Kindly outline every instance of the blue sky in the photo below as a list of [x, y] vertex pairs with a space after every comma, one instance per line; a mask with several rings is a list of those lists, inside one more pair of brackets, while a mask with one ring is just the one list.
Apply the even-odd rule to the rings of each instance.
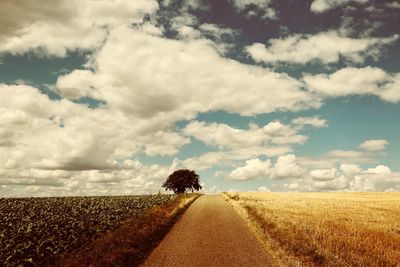
[[143, 194], [157, 192], [168, 174], [179, 168], [193, 169], [199, 173], [206, 192], [229, 191], [400, 191], [400, 70], [399, 1], [335, 0], [286, 1], [268, 0], [139, 0], [71, 1], [59, 0], [36, 3], [6, 1], [0, 4], [1, 27], [0, 32], [0, 196], [87, 195]]

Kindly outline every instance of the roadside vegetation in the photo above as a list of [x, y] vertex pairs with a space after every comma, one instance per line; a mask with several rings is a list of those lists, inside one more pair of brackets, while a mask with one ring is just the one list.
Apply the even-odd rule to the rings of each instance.
[[89, 266], [96, 267], [104, 267], [137, 266], [145, 260], [150, 253], [158, 244], [167, 233], [179, 217], [190, 205], [195, 200], [201, 195], [199, 194], [183, 194], [177, 196], [170, 201], [153, 207], [140, 215], [125, 222], [121, 227], [102, 236], [87, 246], [66, 258], [57, 264], [58, 266], [69, 267], [85, 267]]
[[122, 266], [121, 262], [126, 259], [140, 261], [148, 252], [150, 245], [156, 242], [162, 232], [185, 207], [198, 196], [194, 194], [178, 196], [160, 194], [147, 196], [85, 197], [24, 198], [6, 198], [0, 199], [0, 266], [53, 266], [57, 264], [64, 266], [110, 266]]
[[245, 220], [256, 234], [267, 250], [281, 260], [284, 265], [293, 266], [399, 266], [400, 260], [400, 193], [225, 193], [224, 197]]

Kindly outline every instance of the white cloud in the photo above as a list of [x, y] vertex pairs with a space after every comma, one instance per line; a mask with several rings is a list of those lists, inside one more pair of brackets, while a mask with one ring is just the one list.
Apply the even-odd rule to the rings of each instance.
[[315, 117], [302, 117], [296, 118], [292, 120], [292, 124], [302, 126], [306, 125], [311, 126], [316, 128], [320, 128], [327, 127], [327, 121], [324, 119], [317, 116], [313, 116]]
[[197, 19], [190, 15], [186, 15], [188, 16], [182, 16], [176, 17], [172, 19], [171, 28], [175, 30], [178, 34], [179, 37], [184, 40], [191, 40], [200, 39], [202, 36], [201, 32], [193, 27], [191, 24], [197, 24]]
[[137, 161], [128, 160], [111, 170], [93, 170], [71, 171], [52, 170], [30, 169], [0, 169], [0, 196], [32, 196], [89, 195], [115, 195], [138, 194], [145, 194], [154, 193], [161, 190], [161, 182], [172, 172], [176, 169], [177, 166], [175, 162], [171, 166], [149, 165], [144, 165]]
[[373, 152], [385, 150], [386, 146], [388, 145], [388, 141], [382, 139], [379, 139], [375, 140], [367, 140], [363, 143], [359, 145], [360, 148], [364, 150]]
[[212, 187], [208, 188], [207, 187], [203, 189], [205, 190], [202, 190], [206, 193], [213, 194], [218, 194], [222, 192], [219, 190], [218, 190], [217, 186], [213, 185]]
[[381, 91], [380, 96], [383, 100], [385, 100], [389, 102], [394, 102], [392, 103], [400, 102], [400, 74], [398, 73], [393, 75], [388, 79], [387, 83], [383, 86], [383, 90]]
[[365, 173], [376, 174], [390, 174], [391, 172], [390, 168], [384, 165], [379, 165], [374, 168], [370, 168], [365, 171]]
[[239, 32], [236, 30], [232, 30], [234, 29], [222, 27], [216, 24], [206, 23], [200, 25], [199, 29], [218, 38], [220, 40], [221, 40], [225, 37], [231, 37], [237, 34]]
[[[359, 165], [350, 163], [341, 163], [341, 159], [337, 159], [328, 164], [327, 166], [331, 165], [331, 168], [319, 169], [307, 163], [303, 157], [296, 157], [294, 154], [282, 156], [278, 159], [275, 166], [271, 167], [271, 173], [270, 178], [280, 178], [284, 179], [289, 178], [298, 178], [287, 183], [280, 187], [273, 187], [277, 190], [294, 191], [323, 191], [327, 190], [332, 191], [377, 191], [400, 190], [400, 173], [391, 171], [389, 167], [381, 165], [363, 170]], [[330, 160], [323, 157], [319, 160], [325, 162]], [[339, 170], [335, 167], [339, 165]], [[280, 177], [276, 176], [280, 173]]]
[[[246, 16], [251, 17], [258, 15], [259, 11], [261, 13], [260, 17], [266, 19], [277, 19], [277, 15], [275, 9], [271, 7], [271, 0], [230, 0], [237, 11], [241, 12], [243, 11], [247, 11]], [[253, 9], [247, 10], [252, 7], [256, 7], [256, 10]]]
[[187, 143], [189, 140], [167, 129], [150, 132], [146, 129], [145, 125], [138, 120], [136, 124], [129, 122], [128, 118], [106, 107], [91, 109], [83, 105], [76, 104], [67, 100], [55, 101], [49, 99], [47, 95], [42, 94], [35, 88], [24, 85], [0, 85], [0, 134], [2, 138], [0, 148], [0, 166], [15, 169], [23, 168], [27, 169], [34, 168], [40, 169], [71, 170], [104, 169], [113, 168], [115, 160], [124, 159], [142, 150], [152, 155], [174, 155], [181, 146]]
[[184, 160], [181, 161], [181, 165], [186, 168], [190, 169], [199, 170], [204, 170], [210, 168], [215, 165], [225, 164], [229, 164], [228, 159], [229, 161], [229, 157], [227, 153], [221, 152], [208, 152], [199, 156], [188, 158]]
[[181, 3], [181, 7], [180, 11], [183, 12], [188, 12], [188, 10], [207, 10], [208, 8], [208, 6], [205, 1], [199, 0], [185, 0]]
[[183, 133], [188, 136], [192, 136], [210, 146], [217, 147], [220, 151], [206, 153], [202, 155], [184, 160], [182, 164], [189, 168], [195, 168], [206, 169], [216, 164], [218, 165], [237, 166], [238, 162], [263, 155], [269, 157], [281, 156], [288, 153], [292, 152], [292, 146], [302, 144], [307, 140], [307, 136], [300, 134], [299, 131], [303, 130], [303, 125], [308, 125], [316, 127], [322, 127], [327, 124], [325, 120], [317, 117], [305, 117], [295, 119], [288, 126], [278, 121], [273, 121], [262, 127], [260, 127], [252, 122], [247, 129], [234, 128], [222, 123], [209, 123], [196, 121], [192, 121], [183, 128]]
[[312, 12], [316, 13], [320, 13], [325, 12], [334, 8], [344, 6], [349, 4], [353, 2], [358, 3], [365, 3], [369, 1], [367, 0], [314, 0], [312, 3], [310, 8]]
[[319, 93], [319, 94], [332, 97], [367, 94], [378, 96], [384, 100], [392, 102], [396, 102], [400, 101], [400, 90], [398, 90], [400, 83], [400, 75], [398, 74], [392, 75], [379, 68], [371, 67], [358, 68], [348, 67], [339, 70], [329, 75], [325, 74], [314, 75], [307, 75], [303, 77], [308, 89], [313, 92]]
[[13, 54], [22, 54], [32, 50], [39, 53], [56, 56], [65, 56], [67, 52], [79, 49], [95, 49], [101, 45], [107, 34], [106, 26], [110, 28], [120, 25], [126, 25], [141, 22], [143, 18], [146, 14], [152, 14], [158, 9], [158, 5], [156, 1], [148, 0], [142, 0], [128, 1], [120, 0], [86, 1], [47, 0], [34, 3], [30, 1], [16, 0], [18, 1], [2, 1], [0, 4], [0, 16], [2, 26], [0, 30], [0, 52], [9, 52]]
[[319, 169], [313, 170], [310, 172], [311, 176], [314, 180], [321, 181], [331, 180], [335, 178], [336, 176], [336, 169], [334, 168], [330, 169]]
[[234, 41], [240, 33], [240, 30], [224, 27], [216, 24], [208, 23], [204, 23], [199, 26], [199, 30], [203, 38], [207, 38], [213, 40], [213, 45], [220, 54], [224, 55], [235, 47]]
[[213, 166], [237, 166], [238, 162], [242, 162], [245, 160], [263, 155], [270, 157], [274, 157], [292, 152], [292, 148], [285, 146], [278, 146], [276, 147], [260, 147], [256, 148], [254, 147], [250, 147], [232, 150], [224, 151], [211, 152], [207, 152], [199, 156], [188, 158], [181, 161], [182, 166], [186, 168], [200, 170], [211, 168]]
[[230, 165], [235, 165], [235, 161], [241, 161], [262, 155], [270, 157], [278, 156], [286, 154], [292, 151], [291, 146], [302, 144], [307, 140], [307, 136], [298, 133], [302, 128], [297, 125], [285, 125], [278, 121], [271, 122], [262, 127], [255, 124], [250, 124], [248, 129], [243, 129], [233, 128], [228, 125], [221, 123], [209, 123], [196, 121], [192, 121], [183, 129], [183, 133], [188, 136], [191, 136], [203, 142], [207, 145], [217, 147], [221, 151], [206, 153], [197, 157], [185, 159], [182, 164], [191, 168], [199, 168], [203, 169], [208, 168], [215, 164]]
[[362, 152], [350, 150], [341, 150], [335, 149], [337, 150], [333, 150], [328, 153], [329, 156], [340, 158], [342, 159], [347, 158], [359, 158], [364, 156], [364, 153]]
[[321, 181], [317, 180], [313, 182], [312, 186], [313, 190], [344, 190], [348, 189], [349, 185], [349, 181], [347, 177], [343, 176], [339, 176], [334, 179], [331, 179], [327, 181]]
[[326, 155], [327, 158], [332, 160], [332, 162], [336, 162], [351, 163], [349, 164], [356, 163], [365, 163], [372, 162], [376, 160], [376, 156], [375, 154], [361, 151], [347, 150], [342, 150], [336, 149], [328, 152]]
[[292, 178], [298, 178], [302, 176], [305, 172], [304, 168], [298, 165], [296, 157], [294, 154], [287, 154], [289, 155], [280, 156], [274, 166], [271, 176], [271, 178], [275, 179]]
[[278, 121], [273, 121], [264, 126], [262, 130], [269, 135], [274, 136], [279, 136], [283, 134], [289, 130], [289, 127], [285, 125]]
[[352, 150], [345, 150], [335, 149], [319, 156], [307, 157], [308, 156], [299, 157], [298, 160], [299, 164], [310, 169], [329, 169], [336, 168], [336, 166], [340, 166], [340, 171], [347, 176], [352, 176], [356, 174], [361, 172], [361, 167], [357, 164], [374, 163], [379, 162], [379, 160], [382, 155], [381, 151], [374, 151]]
[[379, 165], [374, 168], [370, 168], [364, 171], [359, 174], [354, 176], [353, 180], [351, 183], [351, 188], [357, 191], [400, 191], [400, 173], [391, 171], [390, 168], [384, 165]]
[[221, 149], [228, 149], [232, 150], [250, 147], [270, 147], [276, 145], [281, 145], [302, 144], [307, 140], [306, 136], [298, 134], [297, 130], [293, 129], [289, 126], [283, 124], [277, 121], [271, 122], [261, 128], [254, 124], [250, 124], [249, 129], [241, 129], [233, 128], [225, 124], [211, 123], [192, 121], [182, 130], [187, 135], [192, 136], [208, 145], [216, 146]]
[[400, 173], [392, 172], [387, 166], [379, 165], [374, 168], [370, 168], [366, 170], [362, 170], [359, 165], [351, 164], [341, 164], [338, 172], [335, 168], [322, 170], [320, 169], [309, 169], [311, 175], [310, 177], [304, 176], [297, 180], [287, 184], [283, 187], [291, 191], [321, 191], [328, 190], [351, 191], [377, 191], [400, 190]]
[[[301, 83], [285, 74], [278, 74], [262, 68], [241, 64], [235, 61], [221, 57], [215, 48], [206, 39], [187, 41], [171, 40], [144, 33], [138, 29], [134, 29], [122, 27], [111, 31], [109, 38], [101, 50], [95, 56], [94, 60], [96, 68], [93, 72], [89, 70], [76, 71], [61, 78], [58, 90], [65, 96], [71, 95], [71, 88], [80, 88], [80, 80], [83, 93], [72, 91], [73, 98], [86, 95], [96, 89], [91, 95], [97, 95], [111, 107], [131, 117], [147, 118], [146, 123], [159, 127], [169, 125], [178, 120], [194, 118], [198, 112], [220, 110], [247, 115], [251, 115], [280, 110], [297, 110], [320, 106], [320, 101], [301, 89]], [[64, 87], [60, 84], [69, 85]]]
[[258, 191], [263, 192], [270, 192], [272, 191], [268, 188], [264, 186], [262, 186], [258, 188]]
[[400, 8], [400, 3], [398, 1], [395, 1], [387, 3], [384, 5], [389, 8], [398, 9]]
[[[295, 111], [320, 107], [321, 99], [316, 93], [324, 94], [311, 84], [310, 91], [304, 90], [303, 83], [285, 74], [274, 72], [268, 69], [244, 64], [221, 55], [222, 48], [206, 38], [206, 33], [216, 39], [236, 35], [235, 31], [212, 24], [201, 24], [186, 13], [172, 21], [181, 36], [181, 41], [163, 38], [164, 29], [149, 22], [134, 26], [126, 26], [141, 21], [146, 14], [154, 15], [159, 5], [154, 1], [92, 1], [82, 3], [57, 0], [34, 5], [21, 1], [0, 3], [0, 20], [3, 26], [0, 30], [0, 52], [20, 54], [32, 51], [52, 56], [65, 56], [69, 50], [96, 49], [83, 69], [58, 77], [55, 88], [64, 98], [60, 100], [52, 100], [30, 85], [0, 85], [0, 195], [49, 194], [119, 194], [156, 192], [170, 172], [182, 166], [199, 170], [220, 164], [234, 168], [228, 175], [233, 180], [244, 180], [267, 176], [274, 178], [304, 178], [308, 172], [317, 180], [340, 179], [363, 181], [364, 187], [381, 189], [396, 188], [395, 173], [381, 166], [364, 171], [348, 164], [361, 160], [374, 160], [374, 152], [381, 150], [368, 144], [367, 152], [332, 150], [329, 157], [339, 157], [328, 164], [344, 161], [336, 175], [323, 168], [313, 170], [301, 159], [292, 154], [293, 146], [305, 143], [308, 137], [300, 132], [307, 129], [306, 125], [317, 128], [326, 127], [327, 121], [319, 117], [304, 117], [293, 119], [288, 125], [276, 120], [260, 127], [252, 122], [247, 129], [236, 129], [226, 124], [192, 121], [181, 131], [174, 127], [177, 121], [194, 119], [198, 113], [220, 110], [247, 116], [279, 111]], [[362, 87], [362, 93], [378, 93], [385, 100], [395, 102], [400, 100], [399, 76], [378, 71], [364, 73], [371, 77], [365, 81], [364, 77], [353, 80], [344, 74], [343, 86], [349, 89]], [[147, 155], [176, 155], [182, 147], [190, 142], [190, 138], [195, 138], [219, 150], [188, 159], [176, 160], [170, 166], [144, 165], [136, 160], [128, 160], [141, 152]], [[105, 102], [95, 109], [69, 101], [88, 96]], [[249, 3], [260, 7], [264, 2], [268, 14], [269, 1], [242, 1], [244, 11], [254, 12]], [[186, 10], [202, 8], [197, 1], [186, 1]], [[270, 160], [259, 160], [260, 155], [279, 158], [273, 167]], [[384, 175], [384, 183], [374, 177], [378, 175]], [[332, 95], [349, 93], [348, 89]], [[324, 184], [318, 183], [316, 187], [322, 188]], [[333, 74], [326, 79], [336, 78]]]
[[357, 39], [348, 37], [340, 36], [338, 32], [334, 31], [326, 31], [314, 35], [306, 34], [295, 34], [282, 39], [270, 39], [267, 46], [260, 43], [256, 43], [246, 47], [246, 50], [256, 62], [263, 62], [272, 64], [278, 62], [287, 62], [304, 64], [314, 60], [318, 60], [324, 64], [337, 62], [342, 57], [354, 62], [363, 62], [367, 56], [371, 56], [376, 57], [382, 46], [389, 44], [398, 38], [397, 35], [391, 38], [361, 38]]
[[67, 74], [63, 76], [59, 76], [56, 83], [56, 87], [58, 88], [60, 93], [66, 98], [74, 100], [83, 97], [89, 97], [97, 99], [100, 99], [101, 97], [98, 90], [94, 87], [97, 85], [93, 82], [93, 73], [85, 70], [76, 70], [71, 73]]
[[244, 166], [239, 167], [230, 172], [227, 176], [228, 179], [235, 180], [249, 180], [267, 176], [271, 173], [271, 164], [270, 160], [262, 161], [260, 159], [256, 158], [257, 159], [251, 159], [246, 161]]
[[158, 131], [153, 135], [148, 138], [149, 139], [148, 143], [144, 145], [145, 149], [145, 153], [150, 156], [161, 155], [173, 155], [177, 154], [182, 146], [190, 143], [190, 140], [187, 138], [185, 138], [174, 132]]
[[359, 165], [353, 164], [341, 164], [340, 167], [340, 169], [346, 176], [351, 177], [355, 175], [360, 173], [362, 170]]

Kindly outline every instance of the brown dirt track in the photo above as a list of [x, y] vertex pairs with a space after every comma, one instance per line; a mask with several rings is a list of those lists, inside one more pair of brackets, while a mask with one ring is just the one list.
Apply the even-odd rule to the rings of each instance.
[[174, 226], [167, 235], [142, 266], [205, 266], [209, 267], [218, 266], [273, 266], [272, 261], [256, 238], [249, 230], [243, 221], [227, 203], [219, 196], [205, 195], [196, 200]]

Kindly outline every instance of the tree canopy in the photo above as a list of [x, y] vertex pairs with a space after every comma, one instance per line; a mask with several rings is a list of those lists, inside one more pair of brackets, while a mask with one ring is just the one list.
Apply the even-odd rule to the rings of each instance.
[[199, 175], [197, 174], [192, 170], [185, 169], [181, 169], [175, 171], [171, 174], [169, 176], [162, 186], [163, 187], [167, 190], [171, 190], [176, 194], [180, 194], [184, 193], [188, 190], [194, 191], [193, 190], [199, 191], [198, 190], [202, 189], [202, 187], [199, 182]]

